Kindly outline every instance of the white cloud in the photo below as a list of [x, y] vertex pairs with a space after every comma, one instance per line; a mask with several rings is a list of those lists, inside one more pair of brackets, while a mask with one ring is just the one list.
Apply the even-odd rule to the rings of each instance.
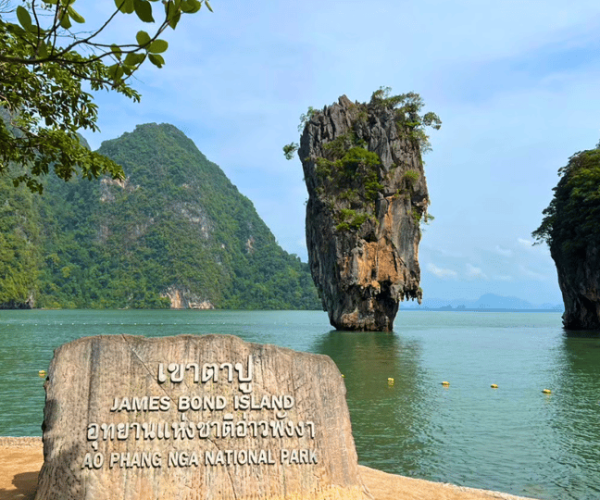
[[453, 270], [449, 269], [440, 268], [430, 262], [427, 266], [427, 270], [436, 276], [443, 279], [446, 278], [457, 278], [457, 272]]
[[513, 281], [514, 278], [512, 276], [508, 275], [494, 275], [492, 279], [498, 281]]
[[517, 241], [520, 246], [529, 250], [533, 248], [534, 241], [526, 239], [522, 238], [517, 238]]
[[505, 257], [510, 257], [513, 255], [513, 251], [511, 249], [507, 249], [500, 246], [501, 245], [496, 245], [496, 246], [493, 251], [498, 254]]
[[519, 265], [519, 271], [522, 275], [534, 280], [541, 281], [546, 281], [549, 277], [545, 275], [532, 270], [527, 267], [523, 265]]
[[467, 263], [466, 265], [467, 269], [466, 276], [471, 279], [482, 279], [487, 280], [488, 278], [481, 268], [471, 265], [473, 264]]

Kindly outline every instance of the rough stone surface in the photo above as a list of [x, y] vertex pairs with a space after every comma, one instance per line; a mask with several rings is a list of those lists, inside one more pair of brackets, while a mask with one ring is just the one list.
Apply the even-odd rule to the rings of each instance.
[[168, 297], [170, 300], [170, 309], [189, 309], [210, 310], [215, 308], [211, 301], [207, 299], [204, 299], [193, 293], [187, 288], [182, 287], [170, 286], [161, 294], [161, 297]]
[[[264, 498], [362, 498], [369, 497], [361, 482], [341, 374], [330, 358], [272, 346], [247, 343], [234, 336], [217, 335], [150, 338], [123, 335], [81, 338], [57, 349], [48, 373], [43, 431], [44, 461], [35, 500], [233, 499]], [[181, 399], [195, 396], [226, 402], [223, 409], [179, 409]], [[240, 450], [254, 450], [256, 459], [262, 451], [263, 462], [252, 465], [242, 464]], [[234, 408], [233, 400], [245, 396], [254, 397], [256, 409]], [[143, 460], [142, 453], [160, 457], [160, 467]], [[284, 400], [283, 396], [291, 396], [294, 403], [283, 410], [277, 408]], [[209, 454], [217, 464], [205, 465]], [[150, 397], [146, 407], [139, 398]], [[274, 403], [271, 396], [280, 396], [280, 403]], [[291, 450], [309, 450], [294, 455]], [[227, 465], [227, 455], [236, 457]], [[197, 380], [194, 363], [199, 366]], [[97, 467], [102, 455], [105, 463]], [[151, 411], [153, 400], [158, 410]], [[289, 450], [285, 459], [282, 450]]]
[[[419, 219], [426, 216], [429, 199], [419, 146], [413, 139], [399, 136], [393, 109], [375, 109], [364, 104], [353, 103], [343, 95], [338, 102], [315, 114], [305, 126], [301, 139], [299, 154], [309, 195], [306, 218], [307, 244], [311, 271], [332, 325], [337, 329], [391, 331], [401, 299], [421, 299], [418, 247], [421, 236]], [[326, 145], [350, 132], [365, 145], [366, 149], [379, 155], [382, 164], [377, 168], [377, 180], [382, 185], [373, 204], [360, 199], [362, 187], [360, 176], [350, 186], [359, 196], [354, 200], [347, 197], [348, 186], [337, 186], [317, 173], [317, 159], [330, 155]], [[357, 210], [370, 216], [357, 230], [339, 230], [340, 214], [343, 209]], [[408, 171], [418, 172], [418, 179], [412, 182], [405, 176]]]
[[566, 329], [581, 330], [600, 330], [600, 275], [597, 271], [600, 267], [600, 250], [594, 245], [588, 245], [585, 249], [585, 257], [575, 260], [564, 255], [561, 243], [557, 242], [550, 245], [551, 255], [556, 264], [559, 284], [562, 293], [565, 309], [563, 316], [563, 323]]

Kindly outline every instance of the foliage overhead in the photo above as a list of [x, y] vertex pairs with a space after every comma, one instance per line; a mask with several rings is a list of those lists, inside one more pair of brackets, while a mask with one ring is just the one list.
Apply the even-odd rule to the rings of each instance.
[[543, 211], [544, 217], [541, 224], [532, 234], [538, 243], [547, 242], [553, 254], [560, 252], [565, 258], [566, 262], [576, 263], [578, 259], [583, 259], [589, 246], [598, 247], [600, 243], [600, 149], [596, 148], [577, 153], [570, 158], [567, 165], [559, 169], [560, 180], [554, 189], [554, 196], [548, 207]]
[[[165, 64], [163, 56], [169, 45], [161, 36], [168, 27], [175, 29], [182, 15], [196, 13], [204, 3], [211, 10], [208, 0], [164, 0], [162, 4], [155, 0], [114, 0], [114, 9], [108, 18], [90, 26], [74, 7], [75, 0], [31, 0], [15, 7], [7, 0], [0, 3], [0, 117], [0, 174], [8, 173], [12, 165], [28, 165], [27, 169], [12, 177], [15, 186], [24, 181], [31, 190], [42, 192], [43, 186], [40, 178], [52, 169], [60, 179], [67, 180], [77, 173], [88, 180], [106, 174], [119, 179], [124, 174], [118, 164], [96, 152], [92, 152], [80, 143], [77, 133], [80, 129], [98, 130], [97, 121], [98, 109], [92, 94], [84, 89], [114, 91], [138, 102], [141, 96], [129, 84], [129, 80], [146, 60], [160, 68]], [[153, 25], [153, 30], [129, 33], [123, 41], [106, 40], [104, 35], [107, 28], [119, 16], [133, 14], [141, 21]]]
[[13, 189], [7, 177], [0, 177], [0, 198], [6, 200], [0, 214], [0, 307], [19, 307], [33, 294], [39, 307], [60, 308], [157, 308], [170, 306], [167, 291], [176, 289], [200, 302], [208, 301], [218, 308], [251, 309], [312, 309], [321, 307], [306, 263], [282, 250], [248, 198], [240, 194], [218, 166], [208, 160], [184, 134], [171, 125], [145, 124], [117, 139], [104, 142], [99, 152], [121, 165], [126, 173], [126, 179], [115, 181], [106, 176], [99, 183], [90, 183], [76, 177], [65, 183], [54, 176], [46, 177], [44, 196], [34, 196], [23, 185]]

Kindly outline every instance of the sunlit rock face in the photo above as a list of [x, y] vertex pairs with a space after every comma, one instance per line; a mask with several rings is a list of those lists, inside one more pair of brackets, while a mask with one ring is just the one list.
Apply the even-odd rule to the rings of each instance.
[[352, 103], [345, 95], [338, 102], [313, 114], [306, 124], [301, 139], [299, 152], [309, 196], [307, 204], [306, 229], [310, 269], [331, 323], [337, 329], [367, 331], [391, 331], [400, 301], [406, 299], [421, 299], [418, 247], [421, 236], [420, 222], [426, 217], [429, 200], [419, 142], [402, 130], [396, 110], [367, 104]]

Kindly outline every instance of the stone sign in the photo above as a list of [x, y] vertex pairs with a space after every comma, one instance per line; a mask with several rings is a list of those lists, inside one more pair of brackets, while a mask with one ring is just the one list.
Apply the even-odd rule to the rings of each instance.
[[39, 479], [36, 500], [124, 500], [305, 498], [360, 499], [369, 497], [360, 479], [342, 377], [332, 360], [326, 356], [302, 353], [274, 346], [247, 343], [234, 336], [216, 335], [155, 338], [122, 335], [80, 338], [57, 349], [50, 367], [46, 384], [46, 404], [43, 428], [44, 464]]

